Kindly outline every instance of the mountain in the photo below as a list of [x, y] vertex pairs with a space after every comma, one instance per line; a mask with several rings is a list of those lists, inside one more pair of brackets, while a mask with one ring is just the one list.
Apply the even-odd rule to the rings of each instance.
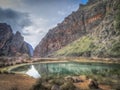
[[20, 55], [25, 54], [29, 54], [27, 55], [32, 56], [33, 49], [29, 48], [31, 47], [31, 45], [24, 41], [24, 39], [19, 31], [17, 31], [14, 35], [11, 28], [11, 27], [5, 23], [0, 23], [0, 56], [16, 56], [18, 54], [22, 54]]
[[45, 57], [67, 56], [75, 56], [94, 57], [120, 57], [120, 13], [120, 1], [118, 0], [89, 0], [87, 4], [85, 5], [80, 4], [80, 5], [79, 9], [71, 14], [67, 17], [65, 18], [63, 22], [58, 24], [55, 28], [51, 29], [47, 34], [36, 47], [34, 51], [34, 56], [37, 57]]

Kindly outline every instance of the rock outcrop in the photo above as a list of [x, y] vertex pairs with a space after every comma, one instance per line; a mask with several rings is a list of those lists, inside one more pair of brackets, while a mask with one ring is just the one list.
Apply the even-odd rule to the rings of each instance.
[[30, 50], [32, 50], [28, 47], [32, 46], [23, 40], [25, 39], [22, 37], [20, 32], [18, 31], [17, 30], [16, 34], [13, 34], [11, 27], [5, 23], [0, 23], [0, 56], [16, 56], [18, 54], [22, 54], [20, 55], [25, 54], [29, 54], [27, 55], [32, 56], [32, 54]]
[[[120, 17], [118, 13], [120, 13], [119, 8], [120, 10], [119, 4], [120, 6], [120, 1], [118, 0], [104, 0], [107, 1], [103, 3], [106, 3], [106, 12], [105, 16], [102, 21], [101, 21], [99, 25], [96, 25], [96, 27], [92, 29], [91, 28], [92, 32], [85, 35], [81, 37], [75, 41], [54, 53], [53, 56], [79, 56], [90, 57], [111, 58], [119, 58], [120, 56]], [[93, 18], [92, 20], [94, 20]]]
[[[109, 43], [110, 38], [113, 39], [112, 36], [116, 37], [115, 26], [114, 24], [115, 20], [114, 21], [115, 14], [118, 9], [116, 10], [114, 7], [116, 2], [119, 2], [119, 0], [89, 0], [87, 4], [85, 5], [80, 5], [79, 9], [75, 12], [72, 13], [72, 14], [65, 18], [65, 20], [61, 23], [59, 24], [54, 28], [50, 30], [49, 31], [47, 34], [37, 46], [35, 49], [34, 54], [34, 56], [39, 57], [44, 57], [51, 56], [52, 53], [60, 49], [61, 49], [72, 42], [83, 37], [84, 36], [95, 36], [92, 38], [97, 38], [95, 42], [94, 43], [96, 46], [102, 43], [107, 43], [102, 46], [104, 47], [97, 47], [97, 50], [99, 50], [95, 52], [98, 53], [93, 55], [97, 56], [101, 53], [105, 51], [107, 48], [105, 47], [109, 47], [111, 43]], [[91, 52], [84, 52], [81, 54], [77, 56], [82, 56], [82, 55], [86, 56], [90, 56], [92, 55], [87, 55], [91, 53]], [[75, 46], [77, 44], [76, 42]], [[64, 51], [64, 53], [63, 56], [65, 53]], [[82, 43], [84, 43], [83, 41]], [[108, 41], [105, 41], [106, 40]], [[69, 52], [69, 49], [68, 50]]]

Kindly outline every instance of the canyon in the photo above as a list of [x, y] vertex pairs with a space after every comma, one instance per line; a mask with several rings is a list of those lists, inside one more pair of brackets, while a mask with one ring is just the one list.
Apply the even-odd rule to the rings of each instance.
[[16, 56], [21, 56], [25, 55], [37, 57], [62, 57], [60, 56], [67, 57], [93, 57], [108, 58], [112, 57], [115, 58], [119, 58], [120, 54], [119, 43], [120, 45], [120, 39], [119, 20], [120, 22], [119, 16], [119, 12], [120, 6], [119, 8], [120, 1], [118, 0], [94, 0], [89, 0], [86, 5], [80, 4], [78, 10], [73, 12], [68, 16], [60, 23], [57, 24], [57, 26], [49, 30], [45, 37], [43, 38], [35, 48], [34, 53], [32, 47], [29, 43], [25, 42], [23, 37], [19, 31], [18, 31], [14, 34], [10, 26], [5, 23], [0, 23], [0, 56], [9, 56], [7, 57]]

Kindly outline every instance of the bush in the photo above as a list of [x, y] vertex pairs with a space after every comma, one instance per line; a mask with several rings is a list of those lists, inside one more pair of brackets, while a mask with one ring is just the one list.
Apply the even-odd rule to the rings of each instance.
[[110, 51], [110, 55], [113, 57], [120, 57], [120, 42], [117, 42], [113, 44]]
[[60, 90], [75, 90], [75, 87], [72, 82], [65, 82], [64, 84], [60, 86]]
[[54, 85], [55, 83], [55, 85], [59, 85], [59, 86], [63, 84], [64, 82], [64, 80], [60, 78], [59, 79], [53, 78], [55, 79], [52, 79], [50, 83]]
[[9, 72], [7, 71], [3, 71], [4, 74], [9, 74]]
[[2, 71], [0, 71], [0, 74], [2, 74]]
[[40, 78], [35, 85], [34, 84], [31, 90], [49, 90], [47, 89], [46, 88], [46, 87], [42, 85], [42, 80]]
[[32, 88], [31, 90], [51, 90], [53, 86], [54, 88], [55, 84], [57, 86], [61, 89], [59, 90], [75, 90], [75, 87], [71, 81], [65, 81], [63, 78], [59, 77], [42, 77], [44, 78], [40, 78]]

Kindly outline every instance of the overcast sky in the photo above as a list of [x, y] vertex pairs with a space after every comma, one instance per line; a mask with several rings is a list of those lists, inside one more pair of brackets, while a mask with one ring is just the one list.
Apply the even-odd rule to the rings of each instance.
[[16, 31], [20, 31], [23, 36], [24, 36], [25, 41], [26, 41], [32, 45], [34, 47], [36, 46], [45, 35], [48, 31], [50, 29], [54, 27], [59, 23], [63, 21], [65, 17], [66, 17], [73, 12], [71, 11], [76, 11], [78, 8], [80, 3], [84, 3], [84, 4], [88, 1], [86, 0], [0, 0], [0, 22], [10, 24], [15, 34]]

